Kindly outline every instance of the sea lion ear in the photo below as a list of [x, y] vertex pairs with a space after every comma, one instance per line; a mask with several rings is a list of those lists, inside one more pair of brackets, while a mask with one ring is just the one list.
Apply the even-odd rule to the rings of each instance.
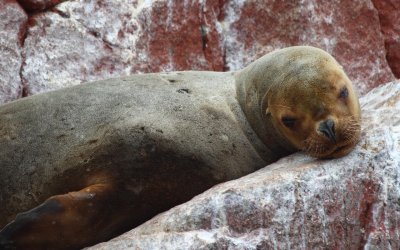
[[265, 113], [267, 116], [271, 115], [271, 113], [268, 106]]

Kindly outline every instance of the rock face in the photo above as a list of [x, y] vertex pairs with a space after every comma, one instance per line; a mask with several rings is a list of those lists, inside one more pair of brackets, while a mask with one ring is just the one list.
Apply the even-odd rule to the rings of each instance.
[[23, 39], [27, 20], [27, 16], [17, 2], [12, 0], [0, 1], [0, 81], [0, 103], [6, 102], [22, 97], [23, 83], [20, 74], [21, 67], [23, 62], [21, 47], [23, 44]]
[[0, 74], [0, 104], [19, 98], [24, 86], [24, 95], [30, 95], [84, 82], [139, 73], [184, 70], [237, 70], [262, 55], [275, 49], [293, 45], [312, 45], [327, 50], [341, 63], [362, 94], [377, 85], [392, 80], [400, 75], [399, 56], [399, 1], [360, 1], [317, 1], [313, 0], [299, 1], [249, 0], [187, 0], [183, 1], [165, 0], [154, 1], [140, 0], [94, 0], [90, 1], [46, 0], [18, 0], [29, 15], [29, 23], [26, 15], [14, 0], [7, 0], [0, 4], [2, 32], [0, 56], [12, 60], [1, 60], [2, 70]]
[[381, 25], [381, 29], [384, 36], [385, 42], [385, 47], [387, 55], [387, 60], [395, 76], [398, 78], [400, 77], [400, 14], [400, 1], [393, 0], [381, 1], [377, 0], [373, 0], [374, 5], [378, 11]]
[[294, 1], [250, 0], [248, 1], [229, 1], [227, 12], [228, 20], [235, 20], [229, 23], [229, 28], [226, 47], [229, 52], [226, 56], [229, 69], [237, 69], [259, 57], [259, 56], [276, 48], [300, 44], [312, 45], [324, 49], [333, 55], [345, 69], [349, 76], [358, 87], [360, 92], [364, 93], [376, 84], [383, 83], [392, 79], [392, 75], [386, 61], [378, 13], [370, 1], [332, 1], [328, 2], [316, 1]]
[[108, 242], [97, 245], [88, 249], [362, 249], [400, 249], [400, 242], [400, 120], [400, 82], [393, 82], [373, 90], [361, 99], [363, 114], [362, 140], [354, 151], [345, 157], [333, 160], [316, 160], [300, 153], [289, 156], [250, 175], [216, 186], [186, 203], [161, 214], [133, 230]]
[[128, 0], [118, 1], [97, 0], [89, 3], [83, 3], [79, 1], [68, 1], [55, 7], [53, 12], [39, 14], [31, 18], [35, 24], [30, 26], [25, 43], [27, 63], [22, 72], [25, 79], [30, 82], [28, 86], [28, 93], [33, 94], [83, 82], [144, 72], [152, 72], [190, 69], [223, 71], [223, 58], [217, 31], [214, 24], [211, 28], [205, 27], [207, 22], [215, 22], [216, 16], [214, 9], [219, 5], [214, 3], [206, 6], [211, 9], [207, 13], [203, 10], [206, 3], [196, 1], [192, 3], [179, 1], [157, 1], [153, 2]]

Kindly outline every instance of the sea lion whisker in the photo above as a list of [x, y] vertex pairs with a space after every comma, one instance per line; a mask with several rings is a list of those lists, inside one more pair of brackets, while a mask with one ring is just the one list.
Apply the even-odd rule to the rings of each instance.
[[284, 108], [291, 109], [291, 107], [283, 105], [272, 104], [268, 106], [273, 107], [279, 107]]

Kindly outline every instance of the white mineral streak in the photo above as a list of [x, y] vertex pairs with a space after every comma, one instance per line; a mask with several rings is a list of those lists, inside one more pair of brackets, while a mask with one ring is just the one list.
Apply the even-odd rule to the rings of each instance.
[[[146, 0], [139, 1], [133, 0], [109, 1], [105, 4], [100, 0], [81, 1], [69, 1], [62, 3], [57, 6], [57, 10], [67, 15], [70, 19], [78, 21], [80, 23], [90, 31], [96, 32], [99, 37], [110, 44], [126, 49], [134, 49], [138, 39], [142, 33], [140, 22], [141, 15], [152, 6], [152, 1]], [[122, 32], [123, 36], [118, 35]]]
[[216, 21], [216, 27], [221, 36], [221, 43], [226, 49], [226, 66], [229, 70], [234, 71], [243, 68], [245, 55], [244, 46], [240, 41], [238, 37], [237, 31], [231, 28], [231, 25], [238, 21], [240, 19], [240, 15], [241, 9], [245, 2], [244, 0], [237, 0], [233, 1], [228, 1], [225, 12], [225, 18], [220, 22]]
[[400, 245], [400, 101], [400, 82], [393, 82], [373, 90], [361, 99], [363, 114], [362, 139], [354, 151], [344, 158], [330, 160], [319, 160], [297, 153], [282, 159], [250, 175], [216, 186], [188, 202], [159, 215], [138, 227], [108, 242], [97, 245], [89, 249], [361, 249], [399, 249]]
[[[335, 48], [337, 41], [337, 37], [336, 33], [330, 34], [321, 34], [321, 30], [317, 28], [313, 28], [323, 25], [333, 26], [333, 21], [336, 17], [333, 9], [332, 9], [323, 15], [319, 15], [318, 13], [320, 10], [318, 9], [319, 5], [315, 0], [301, 0], [299, 4], [309, 16], [308, 25], [314, 27], [306, 29], [302, 32], [301, 37], [301, 43], [306, 44], [319, 44], [319, 47], [324, 50], [333, 55], [333, 49]], [[342, 29], [342, 27], [338, 27], [335, 29]]]

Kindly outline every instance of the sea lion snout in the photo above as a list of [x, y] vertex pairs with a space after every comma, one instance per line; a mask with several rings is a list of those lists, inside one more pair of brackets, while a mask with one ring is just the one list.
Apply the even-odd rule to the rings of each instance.
[[318, 131], [328, 138], [331, 141], [335, 143], [336, 143], [336, 136], [335, 127], [335, 123], [332, 119], [328, 119], [319, 123]]

